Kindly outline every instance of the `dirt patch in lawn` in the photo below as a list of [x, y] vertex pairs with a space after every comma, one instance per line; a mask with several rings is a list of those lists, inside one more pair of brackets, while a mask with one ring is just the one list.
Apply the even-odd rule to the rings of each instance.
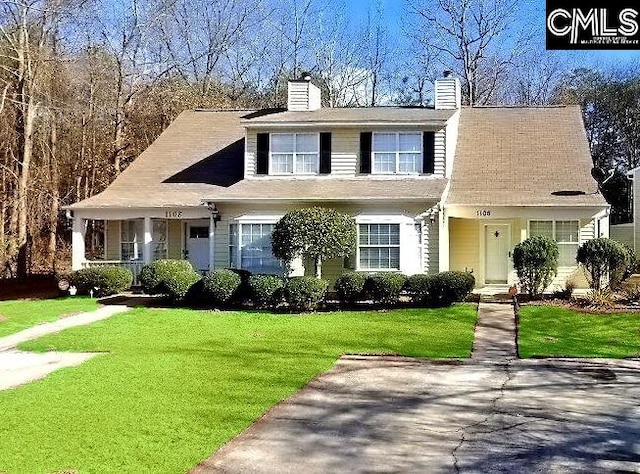
[[0, 314], [0, 323], [6, 321], [8, 318]]

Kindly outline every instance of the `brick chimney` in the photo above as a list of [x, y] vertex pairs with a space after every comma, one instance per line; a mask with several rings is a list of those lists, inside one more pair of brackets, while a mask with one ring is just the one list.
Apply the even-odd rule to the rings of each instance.
[[321, 108], [321, 92], [319, 88], [311, 82], [311, 77], [308, 75], [304, 75], [301, 79], [290, 80], [288, 83], [288, 100], [287, 109], [290, 111], [309, 111], [316, 110]]
[[459, 79], [452, 76], [451, 71], [444, 71], [443, 77], [435, 80], [434, 97], [435, 109], [440, 110], [451, 109], [453, 110], [461, 108], [461, 91]]

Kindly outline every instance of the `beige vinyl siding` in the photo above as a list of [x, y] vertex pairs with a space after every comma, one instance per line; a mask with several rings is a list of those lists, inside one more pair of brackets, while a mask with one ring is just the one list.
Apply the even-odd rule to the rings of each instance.
[[444, 129], [435, 132], [434, 143], [434, 175], [445, 176], [446, 150], [445, 144], [446, 138], [446, 134]]
[[427, 218], [422, 227], [422, 235], [423, 253], [422, 257], [423, 261], [422, 266], [423, 272], [427, 274], [436, 274], [439, 270], [439, 231], [438, 218], [441, 216], [438, 214], [435, 221], [432, 224]]
[[[329, 290], [334, 291], [334, 284], [337, 279], [344, 271], [343, 263], [343, 259], [330, 259], [323, 262], [321, 270], [322, 275], [322, 279], [329, 281]], [[315, 276], [315, 265], [313, 260], [309, 259], [304, 259], [304, 276]]]
[[479, 222], [475, 220], [452, 218], [449, 221], [450, 258], [450, 270], [469, 271], [473, 270], [475, 276], [477, 277], [480, 266], [479, 257], [480, 250], [479, 247]]
[[341, 130], [331, 130], [332, 136], [332, 168], [331, 166], [332, 175], [355, 175], [359, 170], [359, 158], [360, 136], [359, 132], [352, 130], [339, 129]]
[[183, 250], [183, 230], [182, 232], [183, 226], [182, 221], [178, 220], [168, 220], [168, 259], [182, 259], [184, 255]]
[[245, 157], [245, 178], [248, 177], [256, 175], [256, 160], [257, 138], [257, 132], [252, 131], [246, 134]]
[[120, 220], [111, 220], [109, 221], [105, 221], [105, 260], [120, 260], [121, 257], [120, 252]]
[[230, 264], [229, 259], [229, 217], [224, 215], [223, 215], [221, 220], [217, 223], [214, 231], [215, 235], [214, 262], [214, 269], [229, 268]]

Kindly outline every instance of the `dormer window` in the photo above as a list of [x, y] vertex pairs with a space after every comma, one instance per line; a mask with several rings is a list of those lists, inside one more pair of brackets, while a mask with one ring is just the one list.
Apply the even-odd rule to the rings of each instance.
[[315, 133], [271, 133], [270, 138], [270, 174], [278, 175], [295, 174], [318, 174], [319, 170], [319, 134]]
[[374, 132], [372, 142], [372, 172], [376, 174], [422, 174], [423, 152], [422, 148], [423, 144], [422, 133], [418, 132]]

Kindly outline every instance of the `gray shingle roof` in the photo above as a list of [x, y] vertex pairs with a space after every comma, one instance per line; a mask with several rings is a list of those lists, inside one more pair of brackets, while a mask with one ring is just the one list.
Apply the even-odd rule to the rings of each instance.
[[[601, 194], [596, 194], [597, 186], [590, 174], [592, 161], [583, 125], [580, 108], [576, 106], [560, 107], [518, 108], [501, 107], [489, 108], [462, 108], [450, 189], [446, 204], [483, 206], [607, 206]], [[582, 191], [588, 194], [575, 196], [560, 196], [552, 194], [559, 191]]]
[[362, 108], [323, 108], [313, 111], [282, 111], [258, 116], [254, 118], [244, 120], [243, 124], [247, 126], [259, 126], [293, 124], [309, 124], [321, 122], [325, 124], [369, 124], [380, 123], [391, 124], [395, 123], [402, 124], [428, 124], [439, 123], [443, 124], [456, 112], [452, 110], [436, 110], [427, 108], [411, 107], [364, 107]]

